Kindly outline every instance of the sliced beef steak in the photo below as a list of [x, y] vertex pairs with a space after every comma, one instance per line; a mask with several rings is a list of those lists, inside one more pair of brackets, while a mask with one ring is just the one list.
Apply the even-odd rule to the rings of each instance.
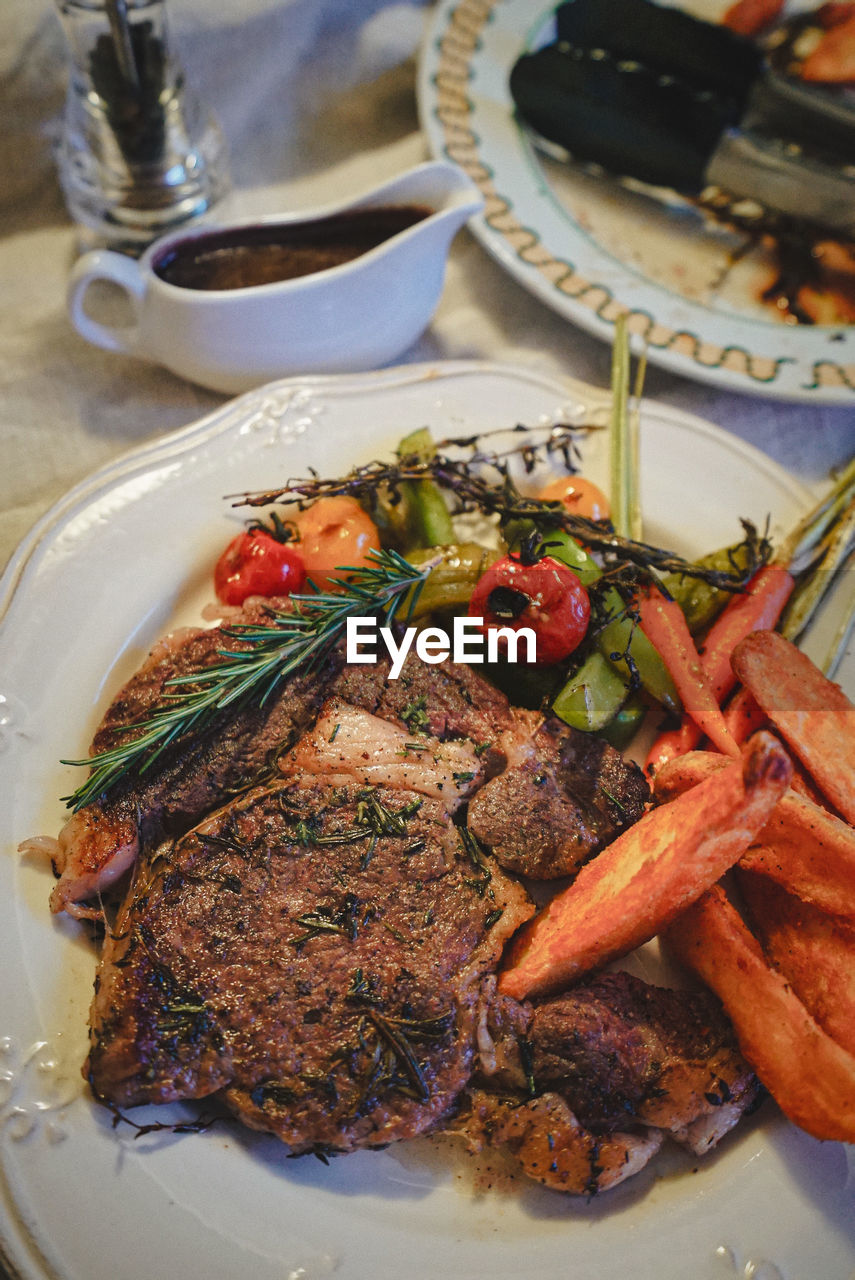
[[389, 679], [390, 663], [385, 660], [372, 665], [347, 667], [338, 679], [335, 692], [345, 701], [361, 707], [382, 718], [403, 722], [413, 734], [422, 730], [443, 741], [452, 738], [465, 737], [470, 739], [482, 753], [514, 724], [514, 715], [505, 696], [470, 665], [449, 661], [427, 666], [411, 649], [396, 680]]
[[534, 733], [528, 753], [486, 784], [470, 802], [468, 821], [471, 830], [506, 868], [539, 880], [574, 874], [589, 858], [640, 817], [650, 793], [642, 771], [599, 738], [572, 729], [551, 718]]
[[639, 1170], [659, 1148], [666, 1134], [699, 1156], [714, 1147], [758, 1099], [759, 1083], [740, 1053], [732, 1029], [716, 998], [709, 993], [667, 989], [649, 985], [625, 972], [599, 974], [562, 995], [532, 1005], [496, 996], [493, 981], [487, 979], [479, 1029], [479, 1073], [453, 1126], [476, 1150], [486, 1145], [508, 1146], [530, 1176], [557, 1189], [589, 1195], [613, 1186]]
[[218, 1094], [246, 1125], [278, 1134], [293, 1150], [348, 1150], [410, 1136], [435, 1126], [457, 1097], [474, 1070], [479, 979], [494, 968], [506, 939], [534, 910], [522, 888], [472, 855], [440, 802], [417, 792], [296, 781], [262, 787], [234, 801], [180, 839], [140, 862], [135, 884], [104, 947], [92, 1010], [88, 1077], [97, 1096], [123, 1106]]
[[[220, 714], [200, 737], [165, 751], [161, 760], [149, 773], [118, 785], [103, 800], [87, 805], [72, 817], [60, 834], [56, 870], [61, 875], [50, 899], [53, 911], [67, 910], [76, 915], [100, 915], [100, 907], [79, 906], [108, 888], [132, 864], [142, 846], [153, 846], [166, 835], [182, 834], [232, 793], [273, 770], [277, 754], [288, 749], [313, 722], [328, 690], [342, 666], [339, 654], [332, 654], [320, 668], [306, 675], [295, 675], [262, 706], [248, 706]], [[140, 723], [164, 703], [170, 679], [206, 669], [220, 660], [221, 650], [242, 650], [248, 646], [225, 627], [183, 631], [161, 641], [113, 701], [96, 733], [90, 753], [94, 754], [124, 744], [140, 736]], [[255, 604], [232, 620], [228, 626], [264, 617], [264, 605]]]

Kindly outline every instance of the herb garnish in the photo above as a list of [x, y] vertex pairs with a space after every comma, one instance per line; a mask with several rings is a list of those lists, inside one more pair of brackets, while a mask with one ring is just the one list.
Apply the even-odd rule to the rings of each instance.
[[394, 550], [370, 551], [371, 564], [361, 567], [341, 566], [342, 581], [338, 593], [291, 596], [291, 611], [269, 609], [264, 623], [235, 625], [223, 631], [248, 646], [245, 650], [220, 650], [220, 661], [200, 671], [179, 675], [168, 682], [162, 706], [139, 724], [140, 735], [126, 743], [83, 760], [62, 760], [64, 764], [91, 767], [89, 779], [63, 800], [75, 811], [99, 798], [133, 769], [142, 775], [153, 766], [168, 747], [205, 728], [221, 710], [255, 701], [262, 704], [284, 680], [299, 668], [316, 665], [343, 634], [348, 616], [381, 612], [388, 626], [399, 605], [410, 591], [409, 610], [414, 606], [431, 568], [416, 569]]

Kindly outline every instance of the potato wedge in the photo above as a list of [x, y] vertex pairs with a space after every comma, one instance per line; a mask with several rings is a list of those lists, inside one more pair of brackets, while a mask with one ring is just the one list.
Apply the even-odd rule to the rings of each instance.
[[[809, 797], [798, 792], [792, 786], [781, 798], [764, 826], [738, 862], [740, 867], [764, 873], [804, 901], [833, 914], [855, 919], [855, 830]], [[658, 800], [669, 801], [727, 766], [729, 760], [717, 752], [696, 751], [669, 762], [655, 779], [654, 794]]]
[[832, 1039], [855, 1056], [855, 920], [843, 920], [802, 901], [762, 874], [739, 870], [738, 881], [752, 928], [772, 965], [784, 975], [805, 1007]]
[[767, 965], [762, 949], [720, 887], [715, 885], [665, 930], [664, 941], [669, 950], [719, 996], [734, 1026], [742, 1052], [784, 1113], [796, 1124], [817, 1138], [855, 1142], [855, 1057], [834, 1041], [808, 1012], [784, 976]]
[[747, 687], [827, 798], [848, 822], [855, 824], [855, 707], [840, 687], [827, 679], [811, 660], [780, 634], [769, 631], [757, 631], [746, 637], [735, 649], [732, 661], [737, 678]]
[[765, 822], [789, 783], [793, 767], [779, 741], [765, 731], [751, 739], [742, 759], [727, 764], [699, 785], [670, 802], [648, 812], [581, 871], [574, 882], [516, 935], [499, 982], [499, 991], [520, 998], [557, 989], [652, 937], [735, 863]]
[[764, 873], [803, 900], [831, 913], [855, 919], [855, 830], [820, 806], [791, 789], [782, 798], [757, 838], [746, 851], [739, 863], [741, 867]]

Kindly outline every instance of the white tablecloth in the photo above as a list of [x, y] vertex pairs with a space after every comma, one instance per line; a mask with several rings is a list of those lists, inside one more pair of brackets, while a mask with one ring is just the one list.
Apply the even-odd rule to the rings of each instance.
[[[61, 119], [67, 61], [59, 20], [46, 0], [4, 0], [0, 40], [0, 89], [5, 110], [0, 140], [0, 364], [0, 566], [29, 527], [69, 486], [122, 451], [192, 422], [222, 400], [152, 365], [99, 351], [76, 336], [65, 315], [64, 288], [76, 243], [57, 182], [51, 148]], [[172, 38], [192, 82], [217, 112], [229, 144], [238, 210], [304, 209], [355, 193], [428, 157], [418, 126], [414, 88], [417, 50], [430, 14], [429, 6], [373, 0], [226, 0], [212, 7], [198, 0], [168, 0]], [[574, 375], [601, 387], [609, 383], [608, 347], [565, 322], [508, 277], [465, 229], [453, 245], [444, 293], [434, 322], [402, 359], [491, 358]], [[718, 391], [650, 367], [647, 395], [697, 413], [757, 445], [812, 485], [821, 485], [855, 446], [855, 410], [794, 405]]]

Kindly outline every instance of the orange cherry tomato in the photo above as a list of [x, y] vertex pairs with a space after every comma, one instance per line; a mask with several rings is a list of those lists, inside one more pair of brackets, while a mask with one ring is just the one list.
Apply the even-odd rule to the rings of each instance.
[[547, 485], [539, 494], [540, 499], [547, 501], [561, 501], [571, 513], [595, 520], [608, 519], [610, 514], [609, 500], [600, 488], [579, 474], [559, 478]]
[[380, 538], [375, 524], [355, 499], [343, 495], [320, 498], [293, 518], [300, 539], [296, 545], [304, 565], [307, 578], [321, 591], [334, 589], [334, 577], [347, 576], [334, 571], [343, 566], [361, 567], [370, 563], [367, 552], [380, 549]]

